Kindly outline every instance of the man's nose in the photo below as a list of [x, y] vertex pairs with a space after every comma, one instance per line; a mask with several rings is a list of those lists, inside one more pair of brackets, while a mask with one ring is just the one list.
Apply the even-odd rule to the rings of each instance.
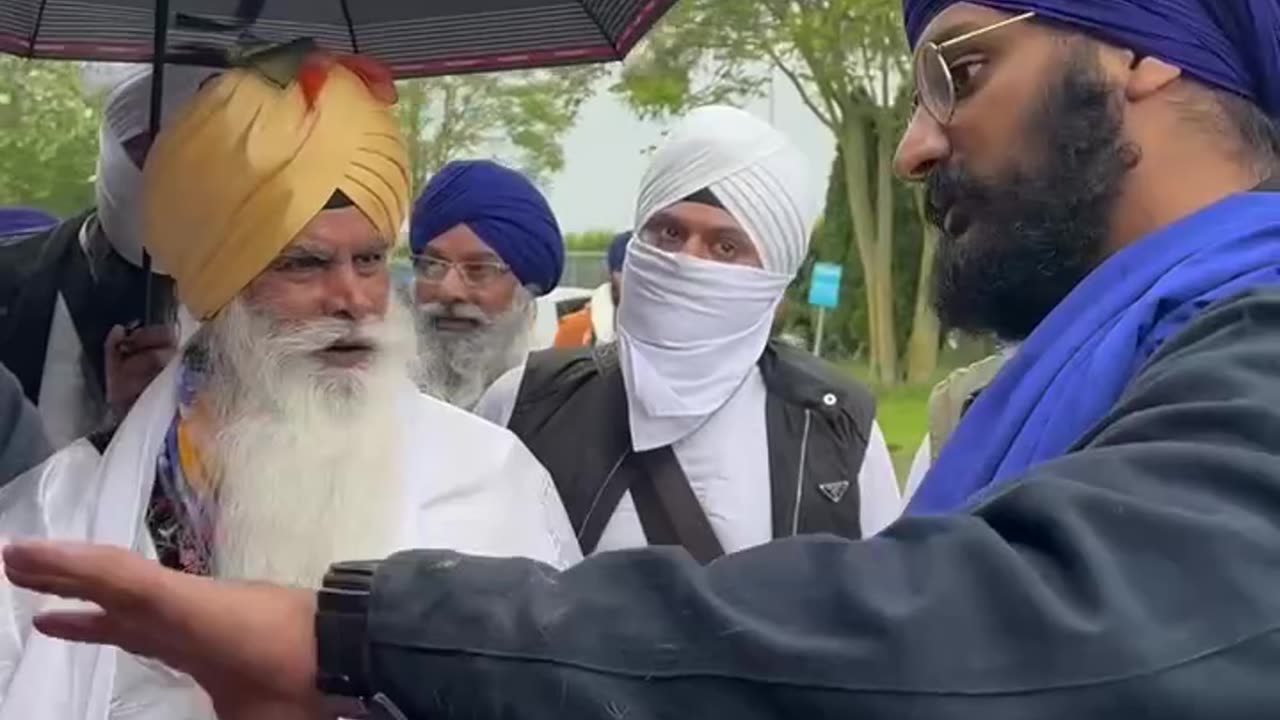
[[448, 304], [467, 301], [470, 291], [464, 279], [462, 267], [452, 266], [447, 269], [443, 278], [436, 284], [435, 293], [437, 301]]
[[681, 252], [690, 256], [703, 260], [715, 260], [712, 254], [708, 243], [708, 239], [699, 234], [694, 234], [687, 239], [681, 249]]
[[332, 317], [343, 316], [361, 320], [375, 312], [378, 306], [377, 299], [372, 295], [375, 283], [371, 283], [369, 279], [360, 275], [351, 262], [334, 264], [329, 273], [326, 297], [326, 314]]
[[942, 126], [922, 107], [917, 107], [899, 143], [894, 160], [894, 168], [897, 175], [905, 181], [922, 181], [934, 167], [944, 160], [951, 152], [949, 140]]

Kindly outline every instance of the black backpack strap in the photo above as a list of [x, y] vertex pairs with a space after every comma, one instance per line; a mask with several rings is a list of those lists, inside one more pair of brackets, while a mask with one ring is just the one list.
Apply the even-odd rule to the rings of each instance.
[[608, 523], [612, 518], [623, 497], [629, 488], [629, 475], [628, 468], [624, 467], [633, 455], [628, 453], [615, 464], [601, 486], [582, 520], [577, 536], [580, 548], [584, 556], [588, 556], [595, 551]]
[[610, 444], [620, 449], [621, 453], [595, 495], [579, 525], [577, 522], [579, 544], [585, 557], [595, 551], [608, 523], [612, 518], [623, 497], [629, 489], [638, 470], [634, 462], [628, 421], [625, 417], [626, 408], [625, 387], [617, 360], [616, 346], [593, 346], [588, 350], [596, 377], [604, 384], [602, 389], [614, 399], [605, 407], [620, 408], [625, 415], [620, 422], [613, 423], [613, 430], [609, 434]]
[[724, 550], [671, 447], [666, 446], [652, 450], [633, 454], [645, 472], [638, 475], [631, 488], [632, 496], [648, 542], [652, 545], [674, 545], [684, 547], [699, 563], [706, 564], [724, 555]]

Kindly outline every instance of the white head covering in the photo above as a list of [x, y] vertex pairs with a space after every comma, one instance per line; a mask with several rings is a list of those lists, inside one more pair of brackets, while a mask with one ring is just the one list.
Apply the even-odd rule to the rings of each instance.
[[766, 122], [740, 109], [724, 106], [708, 106], [692, 111], [670, 134], [666, 142], [659, 148], [642, 180], [638, 198], [635, 228], [641, 228], [655, 213], [703, 189], [709, 189], [751, 237], [761, 255], [764, 270], [794, 276], [807, 254], [812, 227], [821, 209], [805, 156], [787, 137]]
[[[141, 266], [143, 254], [140, 207], [142, 172], [124, 150], [125, 142], [150, 131], [151, 70], [147, 69], [133, 75], [118, 85], [108, 96], [104, 105], [95, 188], [97, 214], [106, 236], [118, 254], [135, 265]], [[167, 123], [192, 97], [205, 79], [216, 73], [213, 69], [182, 66], [166, 66], [164, 75], [162, 109], [162, 125]]]
[[[696, 430], [734, 394], [759, 359], [768, 340], [775, 309], [805, 257], [819, 205], [802, 152], [774, 127], [742, 110], [717, 105], [692, 111], [655, 155], [641, 183], [636, 216], [637, 233], [624, 262], [621, 305], [617, 316], [621, 363], [628, 394], [631, 431], [635, 448], [640, 451], [674, 443]], [[747, 233], [761, 256], [763, 268], [730, 265], [662, 251], [645, 240], [644, 226], [655, 213], [705, 189], [710, 190]]]

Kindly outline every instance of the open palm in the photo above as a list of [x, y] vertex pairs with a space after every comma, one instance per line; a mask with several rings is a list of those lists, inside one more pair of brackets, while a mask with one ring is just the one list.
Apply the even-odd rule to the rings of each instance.
[[6, 575], [14, 585], [38, 592], [91, 602], [101, 610], [51, 612], [36, 617], [34, 626], [42, 633], [71, 641], [113, 645], [135, 654], [154, 658], [191, 675], [211, 696], [222, 720], [282, 720], [323, 717], [314, 689], [315, 658], [313, 622], [315, 608], [313, 592], [265, 585], [222, 582], [172, 571], [129, 551], [114, 547], [58, 543], [16, 543], [4, 549], [3, 557]]

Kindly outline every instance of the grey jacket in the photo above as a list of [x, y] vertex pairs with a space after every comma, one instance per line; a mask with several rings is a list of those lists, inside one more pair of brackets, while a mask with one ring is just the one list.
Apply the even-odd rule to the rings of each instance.
[[25, 471], [39, 464], [52, 454], [52, 449], [45, 434], [42, 422], [34, 407], [25, 398], [22, 386], [16, 377], [4, 366], [0, 364], [0, 485], [7, 483]]
[[1107, 417], [1075, 448], [961, 514], [901, 520], [874, 540], [858, 542], [814, 535], [788, 539], [699, 566], [681, 552], [654, 548], [595, 556], [563, 573], [517, 559], [479, 559], [434, 550], [400, 553], [382, 564], [374, 578], [367, 649], [374, 687], [399, 705], [408, 718], [504, 718], [788, 720], [794, 718], [1045, 720], [1236, 719], [1280, 718], [1280, 424], [1280, 293], [1248, 296], [1207, 311], [1151, 358]]

